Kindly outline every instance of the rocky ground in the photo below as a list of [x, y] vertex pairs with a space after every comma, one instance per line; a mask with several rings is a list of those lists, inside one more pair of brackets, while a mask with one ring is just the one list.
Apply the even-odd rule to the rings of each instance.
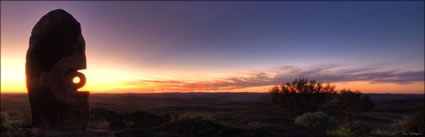
[[[89, 124], [88, 130], [84, 132], [67, 133], [65, 136], [96, 137], [298, 137], [311, 136], [320, 137], [325, 135], [321, 132], [310, 129], [290, 123], [281, 123], [283, 124], [278, 126], [250, 127], [236, 127], [222, 121], [207, 117], [198, 116], [187, 114], [180, 114], [172, 115], [168, 114], [160, 116], [141, 111], [137, 111], [132, 113], [116, 113], [116, 112], [104, 109], [93, 109], [91, 118]], [[31, 133], [31, 128], [12, 128], [1, 133], [2, 137], [17, 137], [38, 136]]]
[[[115, 95], [103, 94], [93, 94], [90, 99], [92, 108], [87, 131], [81, 132], [69, 133], [68, 136], [93, 137], [318, 137], [325, 136], [324, 132], [294, 124], [294, 117], [288, 116], [280, 110], [278, 106], [272, 104], [267, 94], [246, 94], [242, 93], [238, 94], [231, 93], [213, 94], [200, 93], [198, 94], [143, 94], [139, 95], [131, 94], [119, 94]], [[380, 137], [391, 136], [391, 123], [416, 112], [424, 107], [423, 95], [419, 96], [393, 95], [373, 95], [372, 98], [376, 101], [376, 106], [374, 110], [358, 115], [355, 119], [362, 122], [372, 129], [373, 136]], [[28, 97], [24, 94], [11, 94], [7, 95], [2, 95], [2, 108], [9, 113], [9, 123], [11, 127], [1, 132], [1, 137], [16, 137], [37, 136], [31, 133], [29, 114], [30, 111], [27, 103]]]

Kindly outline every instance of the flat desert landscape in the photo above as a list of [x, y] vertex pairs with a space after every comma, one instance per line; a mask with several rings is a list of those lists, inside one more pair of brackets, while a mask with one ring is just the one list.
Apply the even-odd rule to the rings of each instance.
[[[95, 132], [104, 132], [108, 136], [167, 136], [158, 133], [155, 128], [160, 127], [167, 129], [165, 132], [177, 136], [194, 136], [205, 135], [202, 133], [185, 133], [184, 129], [177, 129], [169, 130], [164, 127], [164, 121], [170, 121], [170, 119], [193, 119], [198, 117], [203, 120], [211, 122], [218, 125], [219, 127], [208, 125], [193, 121], [195, 123], [185, 123], [195, 127], [186, 127], [194, 131], [190, 128], [201, 128], [204, 130], [215, 130], [213, 131], [205, 131], [206, 133], [210, 132], [215, 134], [205, 134], [208, 136], [222, 136], [216, 130], [222, 130], [223, 134], [233, 136], [305, 136], [324, 136], [320, 133], [294, 124], [294, 117], [288, 115], [275, 104], [271, 103], [271, 97], [269, 93], [162, 93], [140, 94], [102, 94], [98, 93], [90, 95], [90, 103], [93, 115], [95, 115], [89, 124], [89, 128], [94, 129], [101, 129]], [[418, 112], [424, 109], [424, 94], [368, 94], [372, 99], [375, 104], [374, 109], [368, 112], [364, 112], [354, 117], [355, 120], [365, 122], [371, 129], [375, 136], [385, 136], [385, 133], [391, 132], [391, 123]], [[27, 94], [2, 94], [2, 110], [7, 112], [12, 116], [30, 112], [29, 104]], [[136, 130], [118, 128], [114, 128], [114, 123], [111, 117], [123, 117], [128, 118], [137, 114], [142, 115], [137, 120], [133, 120], [130, 125], [141, 123]], [[179, 123], [176, 125], [169, 124], [168, 126], [173, 126], [184, 127], [189, 125], [178, 125], [183, 123]], [[102, 120], [109, 121], [102, 125]], [[144, 134], [151, 132], [153, 134], [146, 135]], [[230, 129], [222, 128], [219, 126], [227, 127]], [[152, 120], [157, 118], [159, 122]], [[236, 132], [244, 132], [242, 135]], [[116, 127], [123, 127], [121, 124]], [[328, 114], [332, 117], [332, 112]]]

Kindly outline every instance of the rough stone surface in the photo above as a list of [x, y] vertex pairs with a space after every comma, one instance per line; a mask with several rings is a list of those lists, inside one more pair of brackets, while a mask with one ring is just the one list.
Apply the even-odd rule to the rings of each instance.
[[[72, 15], [61, 9], [57, 9], [49, 12], [40, 19], [33, 28], [30, 39], [30, 43], [26, 57], [26, 81], [32, 115], [32, 121], [33, 131], [41, 132], [42, 131], [74, 131], [85, 130], [88, 122], [89, 116], [88, 92], [76, 91], [85, 84], [85, 76], [76, 70], [82, 69], [86, 69], [85, 42], [81, 32], [80, 24]], [[72, 80], [75, 76], [81, 79], [81, 83], [73, 83]]]

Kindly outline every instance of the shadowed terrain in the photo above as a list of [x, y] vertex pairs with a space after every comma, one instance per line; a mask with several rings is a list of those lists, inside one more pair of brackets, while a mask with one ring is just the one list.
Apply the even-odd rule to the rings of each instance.
[[[104, 136], [218, 136], [300, 136], [306, 135], [323, 136], [322, 133], [294, 124], [294, 118], [281, 111], [278, 106], [272, 103], [270, 94], [266, 93], [163, 93], [159, 94], [92, 94], [90, 97], [90, 103], [92, 110], [92, 117], [89, 124], [89, 129], [96, 129], [97, 134], [107, 132]], [[375, 108], [371, 111], [362, 113], [355, 117], [356, 120], [363, 121], [374, 130], [382, 130], [386, 131], [391, 130], [391, 124], [395, 121], [403, 119], [403, 117], [419, 111], [424, 107], [424, 95], [390, 94], [369, 94], [376, 104]], [[11, 115], [15, 115], [26, 112], [30, 112], [27, 94], [2, 94], [2, 109]]]

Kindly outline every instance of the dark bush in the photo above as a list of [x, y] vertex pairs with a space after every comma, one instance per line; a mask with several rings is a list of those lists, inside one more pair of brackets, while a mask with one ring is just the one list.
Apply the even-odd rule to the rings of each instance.
[[99, 129], [112, 129], [133, 128], [144, 128], [158, 126], [165, 122], [164, 118], [153, 114], [141, 111], [138, 111], [130, 113], [117, 113], [114, 111], [108, 110], [101, 108], [95, 108], [97, 109], [93, 109], [91, 113], [91, 117], [89, 123], [89, 127], [91, 127]]
[[7, 112], [1, 111], [0, 112], [0, 131], [4, 131], [10, 128], [11, 128], [11, 127], [8, 122], [9, 120], [9, 116]]
[[345, 128], [341, 126], [339, 129], [334, 130], [330, 130], [326, 131], [326, 135], [329, 137], [355, 137], [354, 133], [349, 129], [347, 128]]
[[144, 128], [158, 126], [165, 122], [165, 120], [161, 117], [156, 115], [141, 111], [137, 111], [132, 113], [126, 114], [124, 114], [124, 119], [122, 120], [126, 123], [123, 125], [126, 125], [130, 127]]
[[371, 133], [371, 129], [372, 130], [369, 126], [364, 123], [360, 121], [356, 121], [354, 122], [353, 123], [353, 124], [351, 128], [351, 130], [354, 135], [354, 136], [359, 137], [369, 137]]
[[288, 82], [279, 86], [274, 87], [269, 91], [272, 96], [272, 101], [275, 103], [280, 104], [285, 111], [298, 115], [307, 112], [314, 112], [318, 110], [321, 105], [331, 100], [336, 93], [335, 91], [335, 87], [328, 84], [326, 86], [322, 86], [321, 82], [317, 82], [314, 80], [309, 80], [304, 78], [302, 79], [296, 79], [292, 82]]
[[392, 124], [395, 134], [401, 134], [399, 133], [410, 134], [416, 134], [418, 133], [424, 135], [425, 126], [424, 111], [425, 110], [420, 111], [420, 112], [410, 116], [406, 117], [402, 120], [396, 122]]
[[369, 111], [374, 108], [374, 104], [368, 95], [364, 95], [358, 91], [352, 92], [354, 91], [346, 90], [342, 90], [336, 97], [336, 101], [335, 103], [339, 111], [343, 113], [345, 116], [346, 121], [348, 125], [348, 128], [351, 128], [352, 124], [352, 116], [361, 112], [365, 112]]
[[318, 129], [322, 131], [338, 129], [338, 122], [327, 115], [327, 114], [320, 111], [321, 112], [316, 112], [312, 113], [308, 112], [303, 114], [300, 116], [296, 117], [295, 122], [295, 124], [301, 125], [306, 127], [314, 129]]
[[31, 128], [32, 126], [32, 118], [31, 113], [23, 113], [22, 116], [22, 122], [21, 120], [22, 124], [22, 127], [25, 128]]

